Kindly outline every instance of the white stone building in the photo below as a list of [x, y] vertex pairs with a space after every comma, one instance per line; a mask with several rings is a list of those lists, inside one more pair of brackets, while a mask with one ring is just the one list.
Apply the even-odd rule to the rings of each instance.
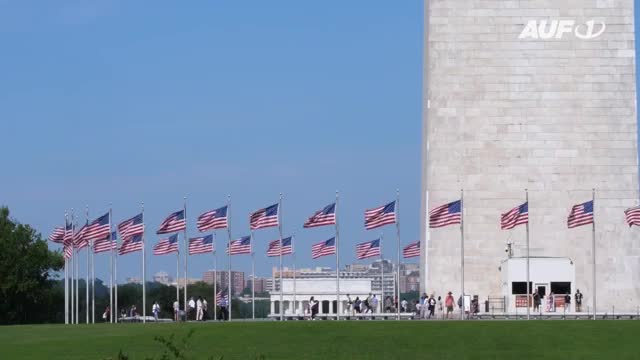
[[[570, 290], [580, 289], [584, 295], [584, 304], [591, 304], [593, 299], [591, 226], [567, 229], [567, 216], [572, 206], [590, 200], [595, 187], [596, 248], [598, 311], [605, 311], [613, 305], [621, 311], [635, 311], [640, 303], [640, 229], [626, 226], [623, 210], [638, 204], [638, 181], [634, 2], [630, 0], [482, 0], [426, 0], [425, 5], [423, 127], [421, 286], [423, 290], [444, 294], [449, 291], [459, 294], [461, 290], [460, 231], [456, 225], [428, 231], [427, 214], [431, 208], [460, 199], [460, 190], [464, 188], [465, 294], [479, 296], [480, 301], [503, 293], [500, 268], [506, 242], [513, 242], [517, 257], [524, 256], [525, 228], [521, 226], [511, 231], [500, 231], [500, 215], [525, 201], [525, 189], [529, 189], [529, 208], [531, 256], [572, 258], [575, 278]], [[539, 276], [533, 268], [531, 277]]]
[[[336, 290], [336, 278], [328, 278], [300, 279], [296, 279], [294, 288], [294, 280], [287, 278], [283, 279], [283, 293], [284, 315], [296, 315], [303, 316], [306, 308], [308, 308], [310, 298], [314, 296], [314, 300], [319, 301], [319, 314], [336, 314], [338, 311], [337, 301], [338, 297]], [[349, 312], [347, 302], [347, 295], [351, 295], [352, 301], [358, 297], [363, 300], [370, 294], [374, 294], [380, 300], [381, 294], [373, 291], [371, 285], [373, 280], [369, 279], [340, 279], [340, 292], [339, 296], [340, 304], [340, 313], [346, 316]], [[280, 292], [272, 292], [270, 297], [271, 301], [271, 308], [270, 312], [272, 316], [280, 313]], [[379, 301], [377, 313], [382, 311], [382, 301]]]

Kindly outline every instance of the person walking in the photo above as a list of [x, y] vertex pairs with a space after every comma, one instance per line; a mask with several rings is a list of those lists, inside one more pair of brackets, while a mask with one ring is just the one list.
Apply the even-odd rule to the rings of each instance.
[[569, 291], [567, 291], [564, 298], [565, 302], [564, 307], [565, 311], [570, 311], [571, 297], [569, 293]]
[[428, 319], [431, 319], [433, 316], [434, 318], [434, 313], [436, 304], [436, 300], [434, 296], [434, 294], [432, 294], [428, 300], [428, 310], [429, 312]]
[[393, 302], [391, 296], [387, 296], [385, 300], [385, 312], [390, 313], [392, 312], [393, 304]]
[[196, 317], [196, 321], [202, 321], [203, 319], [203, 307], [202, 298], [200, 297], [198, 297], [196, 304], [197, 310]]
[[102, 317], [103, 317], [104, 322], [105, 322], [109, 321], [110, 317], [110, 307], [107, 305], [104, 312]]
[[453, 313], [454, 303], [454, 299], [452, 295], [452, 292], [448, 292], [448, 294], [446, 298], [445, 299], [446, 314], [446, 318], [449, 319], [451, 314]]
[[546, 311], [549, 312], [554, 312], [555, 310], [554, 298], [554, 294], [552, 291], [548, 297], [547, 296], [546, 307]]
[[582, 305], [583, 295], [580, 291], [579, 288], [574, 296], [575, 304], [575, 311], [578, 312], [582, 312]]
[[180, 311], [179, 307], [179, 303], [176, 299], [173, 304], [174, 316], [174, 321], [177, 322], [179, 321], [179, 311]]
[[203, 319], [209, 318], [208, 317], [208, 303], [206, 299], [207, 298], [203, 298], [202, 302], [203, 312]]
[[194, 319], [195, 317], [195, 313], [196, 305], [195, 301], [193, 297], [191, 297], [188, 303], [188, 314], [186, 314], [188, 320], [189, 319]]
[[224, 321], [228, 320], [228, 309], [227, 311], [228, 304], [228, 300], [227, 296], [223, 296], [221, 300], [220, 301], [219, 308], [220, 306], [219, 315], [219, 320]]
[[157, 322], [159, 317], [160, 307], [158, 303], [158, 301], [155, 301], [152, 307], [152, 311], [155, 321]]
[[402, 299], [401, 304], [401, 312], [408, 312], [408, 301], [406, 299]]
[[356, 313], [361, 313], [361, 301], [358, 296], [355, 300], [354, 303], [354, 309]]
[[354, 304], [350, 295], [348, 293], [347, 296], [347, 309], [349, 314], [354, 315], [354, 307], [353, 309]]
[[311, 320], [315, 320], [315, 318], [318, 312], [319, 308], [319, 302], [315, 300], [313, 296], [312, 296], [309, 301], [311, 308]]
[[533, 294], [533, 303], [534, 309], [533, 307], [534, 312], [539, 311], [539, 309], [541, 302], [540, 296], [537, 289], [536, 289]]
[[444, 315], [443, 308], [443, 303], [441, 297], [442, 296], [438, 296], [437, 301], [437, 318], [443, 318], [443, 313]]
[[428, 298], [425, 292], [420, 297], [418, 305], [419, 305], [419, 318], [422, 319], [426, 319], [427, 316]]
[[375, 294], [374, 294], [371, 300], [372, 311], [373, 313], [377, 313], [378, 311], [379, 300], [378, 299]]

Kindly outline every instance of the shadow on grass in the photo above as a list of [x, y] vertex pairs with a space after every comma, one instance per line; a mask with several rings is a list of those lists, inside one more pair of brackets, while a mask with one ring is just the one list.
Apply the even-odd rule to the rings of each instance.
[[[167, 337], [159, 336], [154, 337], [155, 341], [161, 344], [164, 350], [162, 354], [156, 357], [145, 357], [145, 360], [186, 360], [195, 359], [189, 352], [189, 346], [195, 330], [191, 329], [181, 340], [177, 341], [174, 333]], [[133, 360], [133, 358], [128, 356], [121, 348], [116, 357], [105, 358], [105, 360]], [[217, 356], [212, 355], [207, 359], [212, 360], [223, 360], [223, 355]], [[257, 360], [263, 360], [266, 358], [263, 354], [256, 357]]]

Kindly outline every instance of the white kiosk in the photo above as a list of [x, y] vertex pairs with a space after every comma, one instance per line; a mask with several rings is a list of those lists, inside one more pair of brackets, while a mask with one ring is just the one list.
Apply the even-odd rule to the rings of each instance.
[[[553, 304], [558, 304], [558, 307], [554, 306], [554, 311], [565, 311], [565, 308], [558, 308], [565, 305], [563, 295], [568, 294], [572, 294], [576, 291], [575, 280], [575, 266], [571, 258], [564, 257], [529, 257], [530, 266], [529, 277], [531, 285], [531, 293], [537, 290], [541, 297], [541, 307], [537, 312], [549, 312], [545, 305], [548, 296], [552, 293], [559, 299]], [[500, 268], [502, 275], [502, 291], [505, 298], [505, 312], [510, 313], [525, 313], [527, 304], [526, 297], [527, 290], [526, 277], [526, 257], [511, 257], [502, 262]], [[567, 308], [566, 313], [573, 309]], [[534, 305], [531, 303], [532, 311]]]

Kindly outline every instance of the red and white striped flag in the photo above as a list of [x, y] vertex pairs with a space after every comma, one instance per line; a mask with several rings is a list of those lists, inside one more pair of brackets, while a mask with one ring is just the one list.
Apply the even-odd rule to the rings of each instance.
[[372, 209], [366, 210], [364, 215], [365, 219], [365, 226], [366, 230], [370, 230], [386, 225], [396, 223], [396, 214], [395, 210], [396, 202], [394, 201], [388, 204]]
[[50, 234], [48, 239], [53, 242], [58, 243], [63, 243], [64, 239], [65, 231], [63, 227], [55, 227], [52, 233]]
[[226, 206], [213, 210], [208, 211], [200, 215], [197, 220], [197, 227], [200, 232], [211, 230], [227, 228], [228, 224], [227, 214], [228, 206]]
[[462, 200], [458, 200], [453, 202], [443, 205], [437, 207], [431, 210], [429, 214], [429, 218], [430, 228], [438, 228], [450, 225], [457, 224], [461, 224], [462, 218]]
[[178, 234], [172, 234], [168, 239], [164, 239], [160, 241], [154, 246], [153, 251], [153, 255], [164, 255], [169, 254], [174, 252], [178, 254]]
[[251, 214], [249, 219], [250, 225], [250, 229], [253, 230], [277, 226], [279, 225], [279, 204], [275, 204], [259, 210]]
[[573, 228], [593, 223], [594, 217], [594, 205], [593, 200], [584, 203], [573, 206], [569, 215], [567, 221], [568, 228]]
[[625, 216], [627, 224], [631, 227], [632, 225], [640, 226], [640, 205], [639, 207], [635, 207], [625, 210]]
[[522, 204], [501, 215], [501, 229], [504, 230], [512, 229], [519, 225], [526, 224], [528, 223], [528, 201]]
[[406, 258], [419, 257], [420, 255], [420, 241], [417, 241], [417, 242], [410, 244], [403, 249], [403, 257]]

